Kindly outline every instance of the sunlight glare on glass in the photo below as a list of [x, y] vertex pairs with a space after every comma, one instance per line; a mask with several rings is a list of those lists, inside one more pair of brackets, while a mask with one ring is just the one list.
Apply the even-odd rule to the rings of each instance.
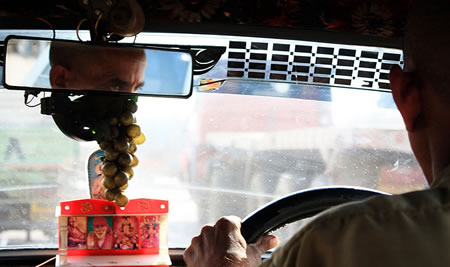
[[181, 54], [181, 58], [182, 60], [187, 62], [191, 61], [191, 57], [187, 54], [183, 54], [185, 53]]
[[282, 93], [287, 93], [289, 90], [290, 85], [287, 83], [275, 83], [274, 82], [273, 87], [277, 92]]

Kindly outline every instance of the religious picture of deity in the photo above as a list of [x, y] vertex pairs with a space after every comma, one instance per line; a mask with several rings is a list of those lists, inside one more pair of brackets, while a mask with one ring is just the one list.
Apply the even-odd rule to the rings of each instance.
[[159, 237], [160, 221], [160, 217], [158, 216], [142, 216], [140, 219], [141, 241], [141, 247], [144, 248], [158, 248], [159, 246]]
[[139, 240], [138, 239], [138, 218], [134, 216], [115, 216], [114, 219], [114, 249], [127, 250], [131, 250], [138, 249]]
[[101, 158], [105, 156], [103, 151], [101, 150], [97, 150], [91, 154], [88, 160], [88, 173], [90, 190], [91, 198], [94, 199], [106, 199], [104, 193], [104, 189], [101, 182], [104, 177], [102, 173], [102, 162]]
[[69, 217], [68, 220], [68, 248], [71, 249], [86, 249], [87, 231], [87, 217]]
[[88, 225], [87, 248], [89, 249], [112, 249], [113, 245], [112, 221], [112, 217], [108, 216], [101, 216], [97, 217], [88, 217]]

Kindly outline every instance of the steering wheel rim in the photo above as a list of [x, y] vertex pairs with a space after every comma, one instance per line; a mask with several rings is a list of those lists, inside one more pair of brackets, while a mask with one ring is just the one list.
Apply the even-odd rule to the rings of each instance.
[[278, 229], [286, 225], [295, 221], [313, 216], [322, 211], [334, 206], [349, 202], [363, 200], [369, 197], [380, 195], [390, 195], [380, 191], [357, 187], [324, 187], [304, 190], [293, 193], [273, 201], [252, 213], [242, 220], [241, 232], [247, 243], [254, 243], [262, 236]]

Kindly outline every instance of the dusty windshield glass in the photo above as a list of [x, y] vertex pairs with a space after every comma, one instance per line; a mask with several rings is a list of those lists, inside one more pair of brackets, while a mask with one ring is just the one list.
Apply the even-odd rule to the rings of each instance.
[[[128, 196], [166, 199], [170, 200], [169, 231], [169, 243], [171, 247], [185, 247], [203, 224], [213, 222], [222, 215], [235, 214], [243, 217], [267, 202], [291, 192], [319, 186], [342, 185], [361, 186], [396, 193], [424, 188], [425, 181], [409, 149], [406, 134], [402, 127], [399, 115], [393, 107], [389, 94], [376, 92], [341, 89], [330, 89], [328, 101], [219, 94], [197, 93], [189, 100], [152, 98], [140, 98], [136, 118], [149, 139], [137, 152], [141, 162], [135, 169], [135, 178], [129, 183]], [[1, 182], [2, 214], [0, 224], [1, 246], [41, 244], [47, 247], [57, 246], [55, 208], [59, 201], [88, 197], [88, 186], [86, 160], [98, 147], [95, 142], [78, 142], [63, 136], [50, 117], [41, 115], [38, 110], [24, 107], [21, 93], [2, 91], [0, 95], [1, 108], [4, 114], [13, 114], [1, 118], [2, 176]]]
[[[169, 200], [169, 247], [186, 247], [204, 224], [215, 222], [218, 217], [232, 214], [244, 217], [264, 204], [289, 193], [309, 188], [338, 185], [358, 186], [380, 190], [391, 193], [398, 193], [421, 189], [428, 186], [410, 150], [407, 135], [390, 93], [377, 91], [250, 80], [228, 79], [218, 91], [200, 92], [198, 86], [190, 99], [175, 99], [140, 97], [138, 101], [137, 122], [148, 139], [135, 152], [140, 161], [126, 193], [129, 198], [145, 197]], [[62, 201], [89, 197], [87, 170], [87, 158], [99, 148], [96, 142], [79, 142], [66, 137], [57, 127], [50, 116], [41, 115], [39, 107], [29, 108], [24, 105], [23, 92], [0, 90], [0, 110], [5, 115], [0, 118], [0, 160], [1, 164], [0, 195], [3, 204], [0, 210], [0, 248], [9, 248], [17, 246], [57, 247], [57, 222], [54, 208]], [[297, 229], [296, 224], [279, 233], [283, 241]], [[36, 99], [31, 104], [39, 103]]]

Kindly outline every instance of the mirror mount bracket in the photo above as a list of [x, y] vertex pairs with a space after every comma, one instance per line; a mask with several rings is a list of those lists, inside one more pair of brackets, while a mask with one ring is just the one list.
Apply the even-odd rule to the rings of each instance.
[[85, 9], [87, 18], [90, 25], [90, 30], [91, 40], [95, 42], [100, 42], [119, 41], [125, 37], [134, 36], [143, 30], [145, 22], [145, 17], [142, 8], [136, 0], [79, 0], [81, 6]]
[[[125, 107], [129, 101], [138, 101], [128, 96], [114, 96], [96, 95], [70, 95], [66, 93], [54, 93], [49, 97], [45, 97], [41, 99], [41, 114], [50, 115], [61, 132], [67, 136], [78, 141], [97, 141], [102, 140], [106, 137], [111, 136], [111, 128], [107, 119], [110, 115], [118, 116]], [[76, 98], [71, 98], [72, 96]]]
[[46, 115], [53, 115], [59, 113], [64, 113], [64, 110], [68, 109], [67, 108], [67, 102], [64, 97], [56, 97], [50, 96], [52, 97], [47, 97], [41, 98], [41, 102], [40, 100], [41, 106], [41, 114]]

